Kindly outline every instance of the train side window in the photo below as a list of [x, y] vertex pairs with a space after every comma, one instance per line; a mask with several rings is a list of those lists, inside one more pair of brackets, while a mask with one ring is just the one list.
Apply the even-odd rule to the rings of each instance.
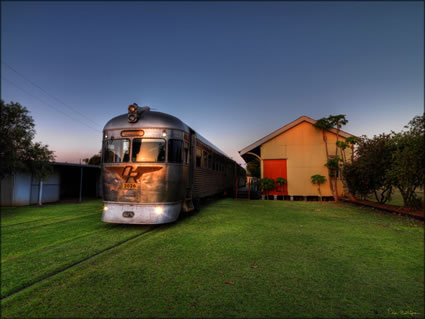
[[144, 139], [136, 138], [133, 139], [132, 161], [135, 162], [165, 162], [165, 158], [166, 150], [165, 140], [161, 139]]
[[208, 168], [208, 153], [205, 151], [203, 151], [203, 159], [202, 168]]
[[208, 155], [208, 169], [212, 169], [212, 155], [210, 152]]
[[183, 140], [171, 139], [168, 142], [168, 162], [171, 163], [182, 163], [183, 161]]
[[189, 143], [185, 141], [184, 144], [184, 163], [189, 164]]
[[128, 162], [129, 160], [129, 153], [130, 143], [128, 139], [116, 139], [112, 140], [107, 140], [105, 144], [104, 155], [104, 162], [107, 163], [117, 163]]
[[201, 149], [197, 148], [196, 149], [196, 167], [200, 168], [201, 167], [202, 151]]

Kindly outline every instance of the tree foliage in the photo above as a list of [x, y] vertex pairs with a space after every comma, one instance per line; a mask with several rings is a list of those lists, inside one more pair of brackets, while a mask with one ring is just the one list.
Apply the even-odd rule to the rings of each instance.
[[283, 193], [283, 186], [287, 184], [287, 180], [285, 178], [281, 177], [277, 177], [276, 180], [276, 184], [279, 185], [280, 188], [282, 193]]
[[320, 201], [322, 201], [321, 191], [320, 189], [320, 185], [325, 183], [326, 181], [326, 177], [319, 174], [318, 174], [311, 176], [311, 180], [313, 184], [317, 184], [318, 186], [318, 190]]
[[269, 191], [275, 188], [275, 183], [273, 179], [271, 178], [262, 178], [260, 181], [260, 187], [261, 191], [265, 192], [267, 196], [269, 195]]
[[100, 152], [96, 154], [95, 154], [89, 158], [83, 159], [83, 162], [90, 165], [100, 165], [101, 163], [101, 152]]
[[378, 202], [384, 203], [391, 198], [392, 184], [388, 176], [388, 172], [391, 166], [393, 146], [392, 139], [392, 135], [386, 134], [381, 134], [370, 139], [365, 136], [359, 138], [352, 163], [345, 163], [343, 170], [343, 176], [351, 194], [364, 198], [373, 193]]
[[27, 109], [18, 103], [12, 102], [7, 104], [2, 100], [0, 100], [0, 110], [1, 114], [0, 119], [0, 178], [13, 174], [19, 171], [29, 171], [39, 178], [44, 179], [51, 173], [52, 169], [50, 162], [54, 160], [54, 153], [48, 149], [48, 146], [37, 142], [33, 142], [35, 134], [34, 122]]
[[416, 196], [416, 189], [424, 187], [425, 181], [425, 146], [424, 135], [425, 115], [414, 117], [405, 128], [408, 130], [393, 134], [393, 149], [391, 165], [388, 174], [388, 179], [400, 190], [405, 206], [416, 207], [423, 206], [423, 203]]
[[318, 174], [311, 176], [311, 180], [313, 184], [315, 184], [320, 185], [325, 183], [326, 181], [326, 177]]
[[425, 170], [424, 165], [425, 161], [424, 128], [424, 116], [416, 116], [409, 123], [401, 133], [382, 134], [369, 139], [365, 136], [360, 138], [353, 159], [352, 163], [345, 163], [343, 171], [343, 175], [350, 192], [355, 196], [359, 196], [363, 198], [373, 194], [378, 202], [383, 203], [387, 202], [391, 197], [393, 188], [396, 187], [400, 190], [405, 206], [415, 207], [423, 206], [423, 202], [416, 198], [416, 189], [424, 187], [425, 179]]
[[261, 173], [260, 164], [259, 160], [254, 160], [247, 163], [247, 170], [249, 175], [255, 177], [259, 178], [261, 177]]
[[337, 177], [337, 173], [339, 169], [339, 162], [342, 160], [338, 157], [332, 157], [334, 158], [329, 158], [325, 164], [329, 171], [329, 176], [332, 177]]
[[[322, 130], [323, 138], [325, 144], [326, 152], [326, 161], [325, 166], [327, 166], [329, 170], [330, 185], [333, 194], [336, 201], [338, 200], [338, 186], [337, 179], [339, 168], [339, 160], [336, 160], [338, 158], [338, 148], [346, 147], [349, 145], [343, 144], [339, 144], [338, 140], [341, 127], [349, 122], [348, 121], [343, 113], [338, 115], [330, 115], [326, 118], [322, 118], [316, 121], [317, 122], [313, 125], [317, 128]], [[335, 147], [335, 160], [330, 157], [327, 142], [326, 131], [336, 127], [336, 139], [337, 139]], [[345, 154], [341, 153], [342, 158], [345, 160]], [[336, 166], [334, 165], [336, 161]]]

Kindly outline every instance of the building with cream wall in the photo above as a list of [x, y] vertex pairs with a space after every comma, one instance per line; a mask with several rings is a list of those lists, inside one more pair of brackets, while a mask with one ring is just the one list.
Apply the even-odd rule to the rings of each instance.
[[[277, 130], [239, 151], [242, 158], [247, 162], [258, 159], [261, 163], [261, 178], [268, 177], [275, 179], [278, 177], [284, 177], [287, 181], [287, 185], [283, 188], [269, 193], [273, 195], [304, 196], [319, 196], [317, 186], [311, 183], [311, 176], [318, 174], [325, 176], [327, 180], [325, 184], [321, 185], [321, 192], [322, 196], [332, 196], [332, 192], [329, 181], [328, 170], [324, 165], [327, 161], [325, 144], [322, 131], [313, 125], [316, 121], [306, 116], [303, 116]], [[337, 133], [336, 129], [331, 129], [326, 131], [329, 156], [335, 156], [336, 148]], [[340, 131], [338, 140], [343, 141], [352, 135], [344, 131]], [[344, 188], [340, 178], [338, 178], [338, 194], [343, 196]], [[345, 152], [347, 159], [351, 159], [352, 149], [346, 149]], [[341, 157], [340, 150], [338, 150], [338, 156]]]

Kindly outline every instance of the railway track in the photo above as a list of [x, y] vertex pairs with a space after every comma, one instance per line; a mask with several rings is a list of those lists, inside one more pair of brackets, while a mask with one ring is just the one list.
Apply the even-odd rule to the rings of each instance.
[[2, 302], [13, 296], [22, 292], [28, 289], [44, 282], [58, 275], [76, 267], [91, 260], [96, 257], [104, 254], [107, 252], [117, 248], [123, 245], [128, 242], [135, 240], [143, 236], [146, 236], [151, 233], [155, 231], [170, 226], [167, 224], [157, 226], [152, 226], [144, 232], [140, 233], [121, 241], [94, 254], [71, 264], [60, 269], [24, 287], [22, 287], [10, 292], [6, 295], [1, 297]]
[[[70, 221], [78, 219], [80, 219], [95, 215], [101, 215], [101, 212], [97, 212], [95, 213], [89, 214], [82, 216], [71, 218], [64, 219], [61, 217], [49, 219], [49, 220], [62, 219], [60, 220], [38, 225], [25, 228], [17, 230], [20, 231], [27, 230], [35, 228], [39, 228], [52, 225]], [[3, 225], [1, 226], [2, 232], [7, 231], [14, 231], [13, 227], [15, 226], [19, 226], [25, 224], [33, 223], [42, 221], [47, 219], [40, 219], [38, 220], [25, 222], [8, 225]]]

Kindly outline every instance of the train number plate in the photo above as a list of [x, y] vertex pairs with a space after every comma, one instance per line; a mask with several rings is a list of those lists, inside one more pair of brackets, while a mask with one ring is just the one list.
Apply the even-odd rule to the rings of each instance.
[[137, 187], [137, 183], [123, 183], [123, 189], [136, 189]]

